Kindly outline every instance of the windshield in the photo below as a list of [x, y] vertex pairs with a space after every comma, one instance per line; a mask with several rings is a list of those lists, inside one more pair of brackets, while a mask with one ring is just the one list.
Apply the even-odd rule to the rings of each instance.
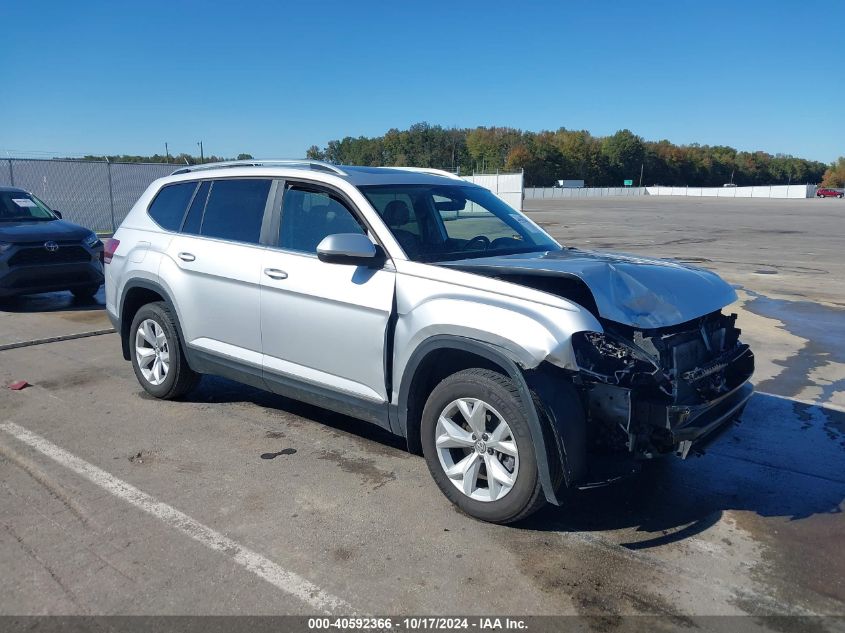
[[450, 185], [372, 185], [359, 188], [377, 211], [411, 261], [431, 262], [522, 253], [560, 250], [560, 246], [540, 228], [525, 216], [510, 207], [489, 190], [474, 186]]
[[24, 192], [0, 191], [0, 222], [25, 221], [47, 221], [57, 219], [46, 205], [36, 197]]

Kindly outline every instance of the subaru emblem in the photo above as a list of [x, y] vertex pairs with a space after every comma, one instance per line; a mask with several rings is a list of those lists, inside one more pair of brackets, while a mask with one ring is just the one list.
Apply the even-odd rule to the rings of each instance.
[[45, 242], [44, 247], [48, 252], [55, 252], [59, 249], [59, 245], [54, 241], [49, 241]]

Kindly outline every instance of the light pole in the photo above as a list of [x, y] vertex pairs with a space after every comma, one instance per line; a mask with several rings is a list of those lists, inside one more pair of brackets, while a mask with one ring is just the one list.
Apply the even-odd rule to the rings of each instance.
[[201, 165], [204, 161], [203, 144], [203, 143], [204, 142], [200, 141], [196, 144], [198, 144], [200, 151], [200, 163]]

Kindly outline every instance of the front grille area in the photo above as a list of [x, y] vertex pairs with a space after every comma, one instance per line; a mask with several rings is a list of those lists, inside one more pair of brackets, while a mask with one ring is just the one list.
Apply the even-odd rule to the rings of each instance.
[[60, 287], [65, 284], [69, 286], [92, 280], [92, 275], [87, 272], [74, 272], [70, 273], [64, 273], [54, 274], [47, 277], [42, 276], [33, 277], [25, 275], [17, 279], [7, 287], [14, 289], [51, 287]]
[[13, 256], [9, 261], [10, 267], [19, 266], [46, 265], [52, 264], [71, 263], [77, 263], [89, 261], [92, 257], [84, 248], [78, 245], [60, 245], [57, 251], [50, 252], [41, 246], [22, 249]]
[[[736, 326], [736, 316], [715, 312], [690, 322], [653, 330], [640, 330], [606, 322], [604, 334], [573, 335], [573, 343], [589, 405], [590, 433], [595, 450], [621, 451], [643, 458], [671, 451], [679, 441], [696, 441], [739, 412], [750, 394], [750, 386], [744, 386], [754, 371], [754, 357], [748, 346], [739, 342], [740, 331]], [[717, 407], [723, 407], [728, 417], [721, 416]], [[690, 448], [688, 443], [682, 450], [684, 457]]]

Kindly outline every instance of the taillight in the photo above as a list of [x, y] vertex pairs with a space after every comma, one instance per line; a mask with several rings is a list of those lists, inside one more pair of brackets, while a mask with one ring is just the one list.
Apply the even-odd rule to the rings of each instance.
[[120, 243], [117, 239], [110, 238], [105, 240], [103, 252], [103, 263], [106, 264], [111, 263], [113, 257]]

